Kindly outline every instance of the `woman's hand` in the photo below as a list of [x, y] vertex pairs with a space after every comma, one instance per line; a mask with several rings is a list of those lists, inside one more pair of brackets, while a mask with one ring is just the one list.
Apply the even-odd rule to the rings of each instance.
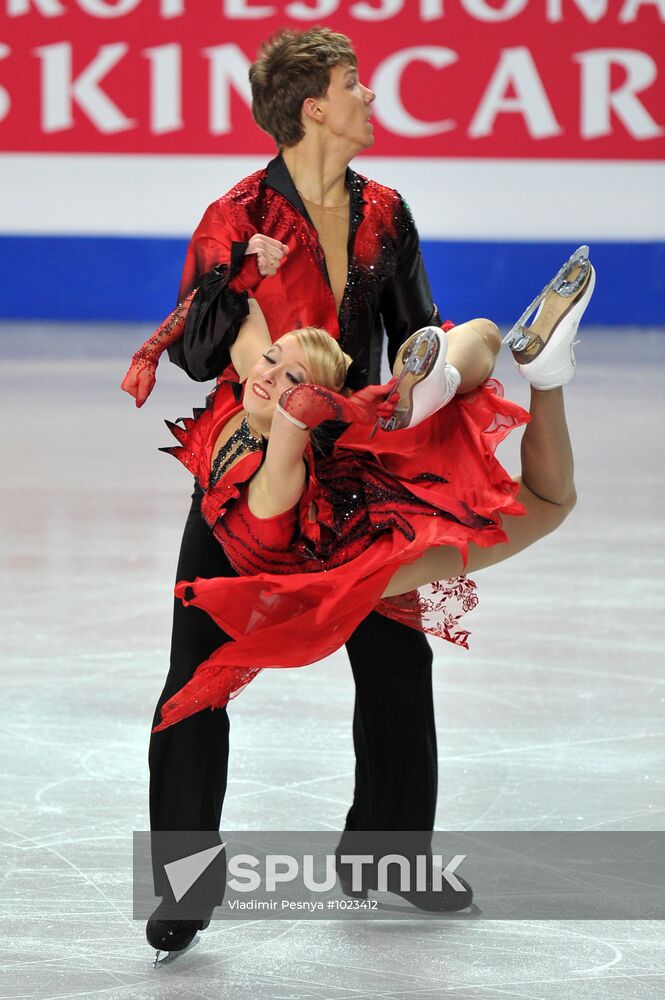
[[134, 354], [129, 368], [120, 387], [135, 399], [137, 407], [142, 407], [153, 389], [156, 381], [156, 372], [160, 357], [164, 350], [182, 336], [188, 311], [197, 290], [196, 287], [184, 298], [160, 325], [155, 332]]
[[394, 376], [388, 383], [381, 385], [370, 385], [348, 396], [347, 401], [353, 414], [354, 422], [369, 424], [379, 419], [386, 420], [391, 417], [399, 401], [399, 391], [392, 392], [397, 380]]
[[146, 401], [156, 383], [156, 375], [157, 363], [137, 356], [141, 352], [137, 352], [133, 359], [120, 387], [134, 398], [136, 407], [140, 408]]
[[262, 310], [255, 298], [250, 297], [248, 301], [249, 313], [240, 325], [237, 337], [230, 348], [231, 361], [239, 377], [241, 383], [245, 381], [249, 373], [264, 352], [268, 350], [272, 343], [269, 330]]
[[349, 423], [374, 424], [378, 419], [388, 419], [392, 414], [399, 400], [399, 393], [395, 392], [388, 400], [397, 379], [394, 378], [384, 385], [371, 385], [347, 397], [325, 388], [308, 383], [303, 383], [286, 390], [280, 397], [277, 410], [293, 424], [304, 430], [309, 430], [328, 420], [334, 420]]
[[280, 265], [285, 258], [289, 251], [288, 246], [275, 239], [262, 234], [256, 234], [249, 240], [245, 255], [256, 254], [259, 273], [264, 277], [270, 277], [275, 275]]

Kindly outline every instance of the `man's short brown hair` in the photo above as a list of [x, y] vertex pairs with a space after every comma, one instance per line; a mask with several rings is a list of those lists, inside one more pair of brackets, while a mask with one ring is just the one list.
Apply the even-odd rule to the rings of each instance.
[[259, 55], [249, 72], [253, 100], [252, 107], [253, 116], [259, 127], [272, 136], [280, 149], [296, 145], [304, 136], [301, 114], [303, 101], [307, 98], [324, 98], [330, 84], [330, 71], [333, 66], [344, 63], [357, 68], [357, 59], [349, 37], [319, 26], [304, 30], [282, 29], [262, 45]]

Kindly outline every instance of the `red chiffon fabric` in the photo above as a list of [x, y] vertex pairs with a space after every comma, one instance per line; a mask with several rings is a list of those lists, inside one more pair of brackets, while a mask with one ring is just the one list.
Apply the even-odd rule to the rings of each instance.
[[495, 448], [513, 428], [528, 421], [528, 413], [503, 397], [501, 384], [489, 379], [483, 386], [449, 404], [415, 428], [378, 434], [368, 442], [368, 426], [351, 425], [341, 434], [328, 457], [314, 459], [311, 447], [307, 449], [308, 484], [298, 505], [276, 518], [258, 519], [248, 510], [246, 485], [262, 461], [261, 453], [248, 454], [214, 485], [210, 485], [211, 456], [221, 429], [241, 408], [230, 382], [221, 382], [209, 398], [206, 410], [178, 425], [169, 424], [180, 445], [169, 449], [196, 477], [204, 492], [201, 511], [240, 577], [179, 581], [175, 591], [180, 600], [205, 610], [232, 640], [219, 647], [196, 671], [190, 681], [163, 706], [159, 731], [202, 709], [220, 707], [236, 696], [263, 667], [300, 667], [319, 660], [338, 649], [372, 610], [467, 648], [469, 632], [460, 625], [462, 617], [477, 604], [475, 583], [463, 576], [383, 601], [380, 597], [396, 569], [417, 559], [431, 546], [455, 546], [466, 560], [469, 540], [482, 547], [506, 542], [500, 516], [525, 513], [515, 497], [518, 488], [495, 457]]

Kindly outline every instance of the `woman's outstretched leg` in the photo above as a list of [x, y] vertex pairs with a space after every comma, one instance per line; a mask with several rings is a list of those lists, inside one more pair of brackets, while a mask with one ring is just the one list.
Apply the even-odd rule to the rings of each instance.
[[505, 560], [525, 549], [560, 526], [575, 505], [576, 498], [572, 449], [565, 414], [562, 389], [543, 392], [532, 388], [530, 409], [531, 419], [524, 432], [521, 449], [521, 475], [513, 477], [521, 486], [516, 498], [526, 509], [526, 515], [519, 517], [504, 516], [502, 527], [509, 541], [483, 549], [470, 542], [466, 568], [458, 549], [447, 546], [432, 548], [412, 564], [400, 568], [393, 576], [382, 597], [392, 597], [440, 579], [448, 579], [464, 573], [472, 573]]
[[532, 387], [530, 407], [531, 420], [526, 427], [521, 444], [521, 482], [532, 493], [542, 500], [570, 511], [575, 504], [574, 465], [573, 453], [565, 413], [563, 391], [561, 387], [545, 392]]
[[[504, 517], [503, 527], [509, 542], [482, 549], [470, 542], [468, 561], [464, 567], [459, 551], [452, 547], [433, 547], [412, 565], [401, 567], [394, 575], [382, 597], [389, 597], [403, 593], [438, 579], [447, 579], [465, 572], [470, 573], [502, 561], [516, 554], [557, 528], [571, 511], [576, 501], [573, 454], [566, 419], [562, 387], [574, 374], [573, 343], [581, 317], [593, 293], [595, 274], [588, 260], [588, 247], [578, 250], [530, 307], [509, 336], [520, 336], [512, 350], [520, 374], [531, 382], [530, 422], [526, 427], [521, 444], [521, 475], [513, 478], [521, 485], [517, 497], [526, 509], [526, 517]], [[539, 312], [531, 328], [524, 326], [529, 313], [539, 306]], [[475, 344], [470, 353], [474, 358], [478, 349]], [[477, 324], [488, 321], [471, 321]]]
[[498, 327], [491, 320], [478, 318], [459, 325], [447, 331], [448, 348], [447, 353], [447, 361], [456, 368], [462, 378], [457, 392], [461, 394], [468, 392], [482, 384], [492, 373], [501, 345], [501, 337]]
[[399, 392], [399, 399], [391, 418], [378, 422], [386, 431], [415, 426], [449, 403], [459, 393], [466, 393], [482, 384], [492, 372], [501, 343], [499, 331], [494, 323], [486, 319], [475, 319], [445, 331], [440, 327], [429, 326], [415, 332], [400, 348], [393, 366], [393, 373], [397, 380], [394, 390]]

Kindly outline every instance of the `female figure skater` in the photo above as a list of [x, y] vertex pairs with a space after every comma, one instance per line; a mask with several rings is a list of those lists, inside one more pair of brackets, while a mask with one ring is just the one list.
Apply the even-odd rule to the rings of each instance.
[[[524, 316], [509, 335], [519, 370], [533, 385], [530, 415], [497, 393], [497, 383], [485, 384], [500, 346], [497, 328], [461, 325], [447, 332], [431, 326], [411, 336], [398, 353], [392, 382], [341, 396], [350, 361], [328, 333], [311, 327], [286, 333], [273, 344], [258, 304], [252, 300], [232, 353], [238, 381], [222, 381], [208, 400], [207, 410], [181, 428], [170, 424], [180, 446], [168, 449], [191, 470], [204, 494], [200, 510], [239, 578], [199, 576], [177, 582], [176, 597], [206, 612], [228, 637], [198, 668], [189, 682], [162, 704], [157, 732], [205, 708], [223, 707], [265, 666], [298, 666], [320, 659], [339, 648], [372, 609], [462, 645], [468, 636], [450, 605], [474, 606], [474, 586], [465, 576], [519, 552], [560, 524], [574, 504], [573, 461], [565, 420], [561, 386], [573, 374], [572, 340], [593, 290], [594, 274], [585, 248], [580, 248], [535, 302], [541, 307], [532, 328], [524, 329]], [[521, 476], [510, 479], [494, 457], [495, 447], [512, 428], [525, 422]], [[310, 436], [320, 424], [332, 420], [348, 424], [328, 455], [315, 458]], [[179, 333], [196, 293], [192, 293], [158, 330], [157, 337]], [[433, 606], [412, 592], [430, 582], [441, 595], [434, 624], [428, 618]], [[380, 429], [370, 443], [367, 424]]]

